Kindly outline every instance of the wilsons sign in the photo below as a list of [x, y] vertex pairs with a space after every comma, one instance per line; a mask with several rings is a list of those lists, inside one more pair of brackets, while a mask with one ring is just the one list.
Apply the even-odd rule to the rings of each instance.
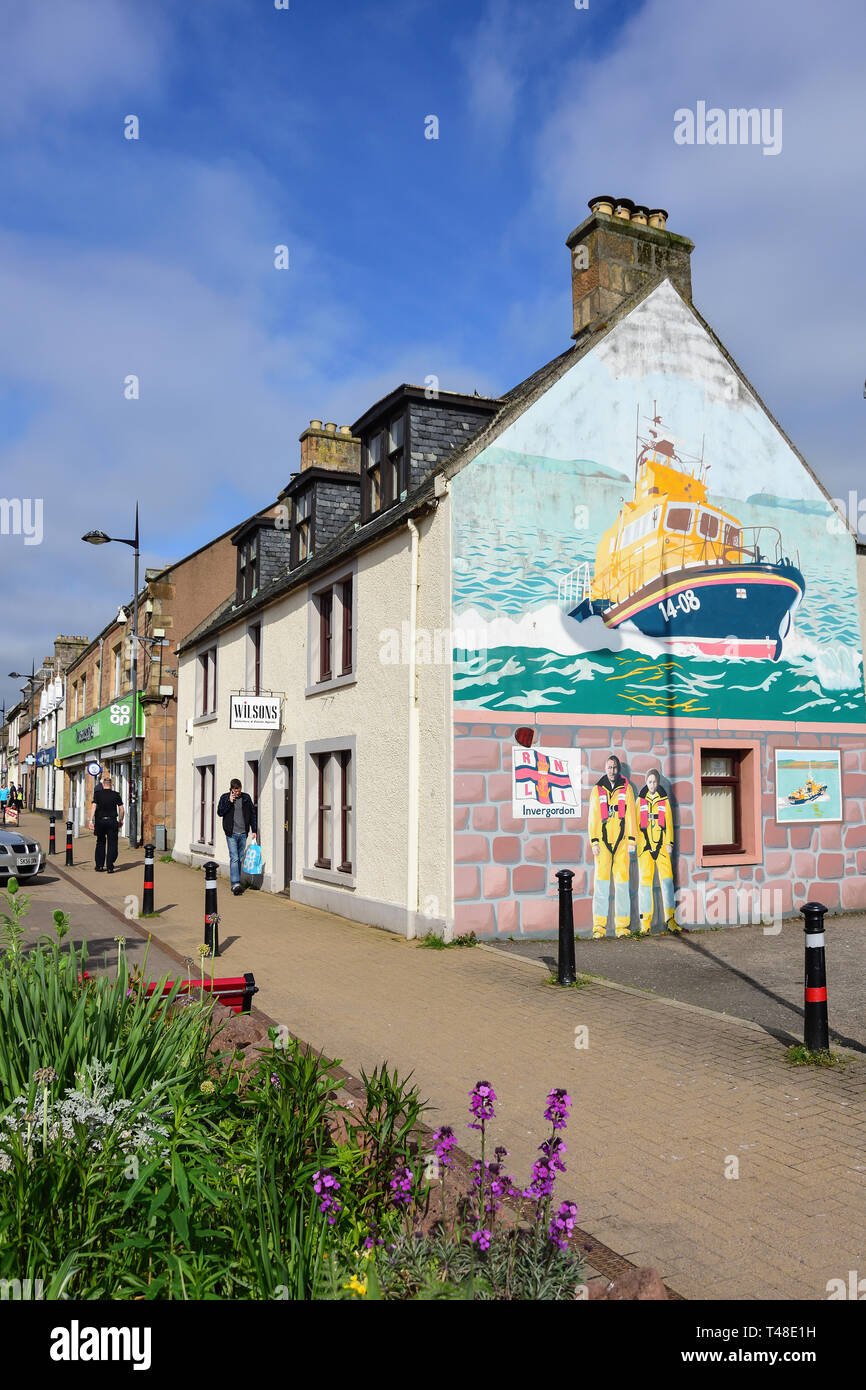
[[278, 729], [281, 724], [281, 701], [279, 697], [263, 697], [240, 694], [231, 696], [230, 713], [230, 728], [257, 728]]

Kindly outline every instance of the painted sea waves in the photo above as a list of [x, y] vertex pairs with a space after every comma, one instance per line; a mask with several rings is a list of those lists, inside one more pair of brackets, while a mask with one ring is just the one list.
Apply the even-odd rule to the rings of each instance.
[[[599, 534], [609, 525], [632, 490], [632, 477], [589, 460], [554, 460], [492, 447], [473, 466], [479, 470], [471, 495], [454, 520], [454, 628], [475, 634], [475, 648], [455, 650], [454, 689], [457, 703], [482, 707], [570, 712], [697, 716], [839, 722], [866, 720], [854, 565], [825, 569], [828, 551], [836, 554], [840, 538], [831, 549], [827, 524], [834, 516], [828, 503], [754, 494], [744, 502], [713, 493], [714, 504], [736, 515], [744, 526], [774, 526], [780, 530], [786, 553], [797, 557], [807, 587], [779, 661], [715, 659], [688, 654], [674, 655], [633, 629], [609, 630], [599, 617], [577, 625], [557, 597], [559, 581], [583, 561], [594, 562]], [[514, 518], [513, 497], [521, 497], [519, 521]]]

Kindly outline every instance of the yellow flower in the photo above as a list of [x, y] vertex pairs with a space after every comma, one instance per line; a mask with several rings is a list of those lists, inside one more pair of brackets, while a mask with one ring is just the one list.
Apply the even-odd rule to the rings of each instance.
[[356, 1275], [352, 1275], [348, 1282], [343, 1285], [344, 1288], [352, 1290], [354, 1294], [361, 1296], [366, 1296], [367, 1292], [367, 1283], [366, 1279], [360, 1280]]
[[209, 1080], [205, 1080], [200, 1085], [200, 1092], [207, 1095], [213, 1094], [215, 1089], [214, 1083]]
[[202, 942], [197, 948], [198, 954], [202, 957], [209, 955], [210, 951], [210, 946]]

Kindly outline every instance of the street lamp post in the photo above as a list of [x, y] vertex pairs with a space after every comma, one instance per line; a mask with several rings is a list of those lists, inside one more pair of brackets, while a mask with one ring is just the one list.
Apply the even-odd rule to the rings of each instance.
[[132, 676], [132, 712], [131, 716], [132, 740], [129, 821], [129, 838], [132, 848], [138, 845], [138, 776], [137, 753], [138, 635], [139, 549], [139, 510], [136, 502], [135, 517], [135, 531], [132, 539], [110, 537], [106, 533], [96, 530], [87, 533], [81, 538], [85, 542], [96, 545], [102, 545], [113, 541], [131, 546], [134, 551], [134, 586], [131, 672]]
[[32, 660], [32, 669], [29, 677], [24, 673], [12, 672], [8, 673], [10, 679], [30, 680], [30, 755], [32, 759], [28, 781], [28, 791], [27, 800], [30, 810], [35, 809], [35, 779], [36, 757], [33, 747], [34, 739], [33, 735], [34, 715], [35, 669], [35, 660]]

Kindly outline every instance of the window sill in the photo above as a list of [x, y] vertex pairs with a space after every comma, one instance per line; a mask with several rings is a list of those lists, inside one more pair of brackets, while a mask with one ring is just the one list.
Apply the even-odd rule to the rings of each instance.
[[305, 693], [307, 697], [328, 692], [332, 690], [357, 683], [357, 678], [355, 672], [351, 672], [334, 677], [326, 681], [318, 682], [307, 686]]
[[208, 845], [200, 843], [189, 843], [189, 850], [190, 854], [205, 855], [209, 857], [213, 857], [215, 850], [214, 845]]
[[355, 876], [344, 872], [322, 869], [312, 866], [303, 868], [303, 877], [341, 886], [350, 889], [354, 889], [356, 884]]
[[739, 865], [745, 866], [760, 865], [764, 862], [761, 850], [745, 850], [735, 853], [707, 854], [701, 849], [698, 855], [699, 867], [709, 869], [716, 867], [729, 867]]
[[215, 721], [218, 717], [218, 713], [215, 709], [214, 711], [194, 717], [192, 721], [194, 726]]

